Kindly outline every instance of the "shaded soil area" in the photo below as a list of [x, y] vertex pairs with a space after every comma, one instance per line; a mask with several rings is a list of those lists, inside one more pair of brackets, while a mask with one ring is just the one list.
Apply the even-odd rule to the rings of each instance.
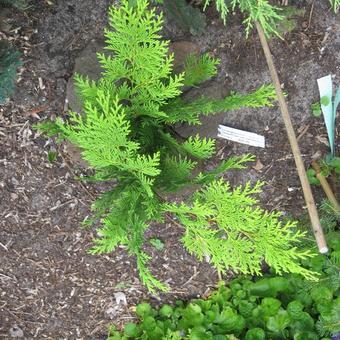
[[[133, 306], [145, 298], [154, 302], [171, 302], [178, 298], [187, 299], [206, 294], [213, 288], [218, 279], [216, 272], [208, 263], [200, 263], [186, 252], [179, 241], [181, 230], [173, 224], [153, 225], [147, 233], [147, 238], [159, 238], [166, 246], [160, 251], [147, 244], [147, 252], [153, 257], [150, 266], [155, 276], [170, 286], [171, 292], [158, 297], [150, 296], [138, 279], [134, 260], [122, 247], [110, 255], [96, 256], [87, 254], [95, 231], [81, 227], [81, 222], [90, 215], [90, 206], [94, 199], [104, 189], [99, 185], [78, 182], [75, 177], [85, 172], [65, 144], [58, 145], [35, 132], [31, 127], [37, 122], [56, 116], [66, 116], [66, 85], [72, 74], [76, 58], [90, 41], [101, 36], [106, 23], [108, 0], [61, 0], [51, 1], [35, 0], [24, 14], [11, 11], [7, 23], [12, 28], [2, 34], [16, 45], [23, 55], [24, 66], [21, 70], [16, 93], [11, 100], [0, 108], [0, 338], [5, 339], [14, 334], [23, 334], [24, 338], [55, 339], [104, 339], [109, 322], [123, 323], [133, 318]], [[317, 152], [323, 155], [327, 153], [327, 135], [322, 121], [311, 116], [310, 104], [318, 100], [316, 79], [330, 73], [339, 76], [340, 49], [339, 16], [331, 12], [327, 1], [308, 1], [304, 4], [306, 11], [305, 16], [298, 19], [297, 27], [282, 40], [276, 39], [271, 40], [272, 50], [288, 99], [306, 167]], [[219, 140], [217, 156], [205, 166], [209, 167], [230, 155], [251, 152], [257, 156], [258, 163], [245, 171], [228, 173], [225, 177], [234, 184], [261, 179], [267, 183], [260, 200], [269, 210], [278, 209], [289, 215], [300, 216], [305, 210], [301, 189], [279, 110], [275, 107], [255, 110], [247, 109], [220, 114], [205, 120], [202, 125], [194, 129], [185, 126], [177, 127], [182, 135], [198, 132], [207, 136], [215, 136], [217, 124], [222, 124], [266, 135], [266, 149], [261, 149]], [[256, 33], [245, 39], [239, 14], [231, 16], [226, 28], [221, 24], [215, 11], [211, 8], [208, 12], [208, 25], [205, 33], [198, 37], [186, 35], [168, 21], [163, 35], [173, 41], [187, 40], [197, 44], [202, 52], [208, 52], [221, 59], [218, 77], [187, 95], [196, 96], [201, 94], [222, 95], [234, 90], [245, 94], [270, 80]], [[58, 151], [57, 159], [52, 164], [48, 162], [47, 151]], [[322, 196], [320, 189], [314, 188], [317, 198]]]

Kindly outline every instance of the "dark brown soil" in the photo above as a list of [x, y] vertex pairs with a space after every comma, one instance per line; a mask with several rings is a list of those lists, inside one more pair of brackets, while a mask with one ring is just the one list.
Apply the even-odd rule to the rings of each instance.
[[[106, 23], [106, 14], [110, 0], [61, 0], [51, 1], [35, 0], [25, 13], [10, 12], [9, 23], [13, 30], [2, 33], [15, 44], [23, 54], [24, 66], [21, 73], [16, 93], [8, 103], [0, 108], [0, 339], [10, 338], [15, 329], [27, 339], [105, 339], [107, 325], [111, 322], [122, 323], [132, 318], [135, 304], [145, 299], [158, 303], [139, 282], [134, 261], [123, 248], [108, 256], [94, 256], [87, 254], [94, 231], [82, 228], [81, 223], [90, 213], [90, 205], [102, 189], [99, 185], [81, 183], [74, 178], [83, 171], [64, 147], [37, 134], [32, 128], [34, 124], [49, 117], [65, 115], [65, 92], [67, 81], [72, 75], [75, 58], [91, 39], [99, 37]], [[274, 39], [270, 44], [288, 99], [306, 166], [316, 152], [327, 154], [327, 135], [322, 121], [310, 116], [310, 105], [318, 99], [316, 79], [330, 73], [339, 75], [339, 19], [329, 10], [328, 1], [307, 1], [305, 17], [299, 19], [296, 29], [282, 40]], [[270, 209], [279, 209], [288, 215], [301, 216], [304, 212], [304, 203], [290, 148], [278, 108], [255, 110], [242, 110], [221, 114], [205, 121], [198, 131], [204, 135], [215, 135], [218, 123], [266, 135], [267, 147], [263, 150], [221, 140], [218, 144], [218, 153], [212, 164], [230, 155], [250, 152], [255, 154], [259, 162], [256, 167], [227, 175], [232, 184], [262, 179], [268, 184], [260, 200]], [[163, 34], [174, 41], [190, 40], [221, 59], [220, 73], [215, 80], [203, 86], [203, 93], [213, 93], [217, 89], [234, 90], [245, 93], [270, 80], [258, 39], [255, 33], [246, 40], [238, 15], [232, 16], [226, 28], [221, 24], [216, 13], [212, 9], [208, 14], [208, 26], [204, 35], [199, 37], [186, 36], [169, 21]], [[150, 246], [146, 249], [152, 256], [151, 267], [155, 276], [171, 286], [171, 292], [160, 296], [163, 302], [171, 302], [178, 298], [187, 299], [207, 293], [217, 282], [217, 273], [206, 263], [198, 263], [194, 257], [188, 255], [179, 242], [181, 231], [174, 224], [153, 225], [146, 236], [160, 238], [166, 246], [160, 251]], [[46, 158], [49, 150], [58, 150], [57, 160], [51, 165]], [[189, 133], [187, 127], [181, 127], [181, 134]], [[314, 189], [318, 197], [322, 195], [319, 189]], [[116, 302], [126, 297], [126, 304]]]

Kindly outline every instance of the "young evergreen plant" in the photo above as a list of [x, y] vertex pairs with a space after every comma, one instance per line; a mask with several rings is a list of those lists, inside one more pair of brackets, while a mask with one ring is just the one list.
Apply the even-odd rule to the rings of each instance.
[[12, 7], [20, 9], [25, 9], [26, 5], [26, 4], [25, 0], [0, 0], [0, 9], [3, 5], [3, 7]]
[[4, 102], [7, 98], [13, 94], [15, 85], [15, 81], [17, 74], [17, 68], [21, 66], [20, 53], [12, 47], [5, 41], [0, 41], [0, 104]]
[[[173, 74], [173, 55], [168, 53], [169, 41], [162, 40], [160, 34], [163, 22], [162, 14], [156, 14], [155, 9], [150, 8], [147, 0], [140, 0], [132, 6], [128, 0], [122, 0], [120, 7], [110, 7], [109, 20], [112, 29], [105, 30], [107, 50], [113, 53], [97, 55], [104, 71], [98, 82], [76, 75], [76, 85], [83, 104], [82, 114], [71, 112], [69, 120], [65, 122], [61, 119], [40, 125], [39, 129], [50, 136], [55, 135], [70, 141], [82, 150], [82, 156], [96, 172], [88, 180], [117, 182], [112, 189], [104, 193], [93, 205], [94, 215], [103, 222], [91, 252], [92, 254], [113, 252], [119, 245], [125, 245], [131, 255], [135, 256], [141, 279], [150, 291], [166, 290], [167, 286], [157, 280], [151, 273], [147, 265], [149, 257], [143, 250], [144, 233], [152, 221], [161, 221], [172, 216], [177, 219], [183, 228], [183, 243], [190, 253], [195, 254], [200, 260], [209, 258], [211, 263], [223, 274], [230, 268], [237, 272], [260, 275], [261, 261], [265, 261], [279, 272], [299, 273], [312, 280], [314, 274], [299, 266], [297, 260], [313, 256], [310, 252], [295, 247], [304, 234], [295, 230], [295, 223], [289, 222], [282, 226], [277, 213], [269, 213], [259, 208], [253, 194], [260, 192], [260, 182], [253, 187], [249, 184], [232, 190], [228, 184], [217, 177], [228, 169], [241, 169], [254, 158], [249, 155], [228, 158], [210, 172], [195, 172], [200, 162], [211, 157], [215, 150], [215, 141], [195, 135], [185, 140], [178, 138], [173, 127], [174, 123], [200, 124], [200, 116], [238, 108], [271, 106], [276, 94], [272, 86], [263, 86], [249, 95], [234, 94], [221, 100], [204, 97], [188, 102], [180, 97], [183, 86], [195, 86], [216, 75], [218, 61], [206, 55], [200, 57], [190, 56], [187, 60], [184, 73]], [[197, 191], [187, 201], [176, 204], [165, 200], [165, 193], [174, 192], [188, 186]]]

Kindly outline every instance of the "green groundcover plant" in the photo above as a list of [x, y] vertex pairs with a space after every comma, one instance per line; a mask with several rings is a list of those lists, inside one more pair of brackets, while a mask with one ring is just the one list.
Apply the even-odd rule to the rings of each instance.
[[204, 340], [242, 339], [251, 340], [278, 339], [311, 340], [327, 339], [340, 332], [340, 233], [330, 233], [327, 238], [331, 251], [329, 255], [319, 255], [311, 260], [304, 263], [307, 268], [320, 273], [320, 282], [312, 283], [307, 281], [301, 276], [294, 274], [288, 274], [283, 277], [279, 277], [274, 274], [267, 274], [265, 278], [255, 280], [245, 277], [236, 278], [226, 285], [221, 281], [217, 290], [212, 293], [207, 299], [197, 299], [187, 302], [177, 301], [175, 307], [165, 304], [158, 309], [154, 309], [146, 302], [139, 304], [136, 309], [136, 313], [140, 321], [139, 323], [126, 323], [122, 332], [117, 331], [114, 325], [110, 327], [109, 340], [128, 339], [181, 339]]
[[[103, 70], [101, 79], [95, 82], [79, 75], [76, 76], [76, 87], [83, 104], [83, 113], [70, 112], [70, 118], [66, 121], [60, 119], [40, 125], [39, 129], [50, 136], [55, 135], [68, 140], [81, 149], [83, 158], [94, 171], [94, 175], [84, 179], [114, 183], [112, 189], [101, 195], [93, 205], [94, 217], [102, 221], [94, 246], [91, 250], [92, 254], [113, 252], [119, 245], [124, 245], [130, 254], [136, 256], [136, 262], [142, 282], [153, 292], [168, 289], [154, 277], [147, 266], [149, 257], [143, 249], [145, 232], [152, 221], [161, 222], [166, 218], [176, 219], [183, 232], [182, 241], [186, 249], [200, 260], [208, 259], [222, 274], [231, 268], [236, 272], [261, 275], [261, 262], [265, 261], [279, 273], [288, 272], [299, 273], [310, 279], [315, 279], [315, 275], [298, 264], [298, 260], [312, 256], [312, 251], [296, 248], [305, 233], [297, 231], [295, 222], [280, 223], [280, 213], [269, 213], [259, 207], [254, 195], [261, 192], [262, 183], [248, 184], [233, 189], [218, 176], [229, 169], [241, 169], [254, 158], [249, 155], [228, 158], [210, 172], [199, 172], [199, 165], [215, 153], [215, 141], [197, 135], [184, 139], [176, 134], [173, 124], [181, 122], [189, 124], [200, 124], [200, 116], [238, 108], [271, 106], [276, 94], [272, 86], [263, 86], [254, 92], [246, 95], [233, 93], [228, 97], [219, 100], [203, 96], [193, 101], [186, 101], [181, 96], [183, 86], [196, 86], [216, 75], [218, 61], [205, 54], [199, 57], [192, 55], [187, 58], [184, 73], [173, 74], [173, 55], [168, 53], [169, 42], [161, 39], [160, 33], [163, 22], [162, 14], [158, 15], [146, 0], [140, 0], [132, 6], [127, 0], [123, 0], [120, 7], [111, 7], [109, 13], [110, 30], [105, 31], [107, 49], [111, 54], [98, 54]], [[194, 193], [184, 201], [175, 203], [164, 199], [167, 193], [175, 192], [184, 187], [190, 188]]]

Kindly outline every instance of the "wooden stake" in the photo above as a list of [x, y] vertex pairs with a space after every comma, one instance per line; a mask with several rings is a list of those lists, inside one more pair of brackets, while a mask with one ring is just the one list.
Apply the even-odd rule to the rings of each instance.
[[313, 231], [320, 253], [327, 253], [328, 249], [314, 200], [310, 185], [306, 173], [302, 158], [288, 109], [281, 87], [277, 72], [273, 60], [264, 32], [260, 24], [256, 21], [256, 26], [260, 39], [272, 80], [274, 84], [282, 115], [285, 125], [288, 137], [294, 157], [304, 196], [311, 222]]
[[333, 207], [336, 214], [340, 216], [340, 206], [328, 182], [326, 178], [322, 175], [320, 167], [318, 163], [314, 160], [313, 162], [312, 160], [312, 166], [316, 173], [316, 178], [319, 180], [322, 187], [326, 195]]

